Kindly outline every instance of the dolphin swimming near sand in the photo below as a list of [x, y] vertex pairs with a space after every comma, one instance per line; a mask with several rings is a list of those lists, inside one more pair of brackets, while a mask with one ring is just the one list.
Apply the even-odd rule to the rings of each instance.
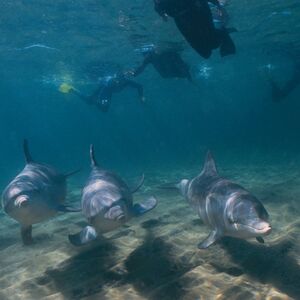
[[262, 237], [268, 235], [271, 231], [271, 227], [268, 221], [269, 216], [262, 203], [245, 189], [241, 186], [226, 179], [219, 176], [217, 170], [215, 162], [210, 152], [208, 152], [203, 170], [198, 176], [191, 180], [184, 179], [176, 186], [188, 202], [194, 209], [205, 224], [210, 227], [211, 231], [207, 238], [198, 244], [198, 248], [203, 249], [207, 248], [224, 236], [229, 236], [243, 239], [256, 238], [258, 242], [263, 243], [264, 241]]
[[59, 211], [68, 212], [80, 211], [80, 209], [74, 209], [63, 204], [66, 196], [66, 178], [76, 172], [74, 172], [66, 175], [58, 173], [53, 167], [45, 164], [34, 162], [29, 152], [27, 140], [25, 140], [23, 145], [26, 162], [25, 168], [13, 179], [5, 189], [2, 196], [2, 206], [5, 213], [17, 221], [21, 224], [21, 236], [24, 244], [27, 245], [33, 243], [32, 234], [32, 224], [36, 224], [51, 218]]
[[93, 145], [90, 146], [90, 157], [92, 170], [82, 193], [82, 211], [91, 226], [87, 226], [80, 232], [73, 235], [69, 235], [69, 239], [72, 244], [76, 246], [80, 246], [88, 243], [96, 239], [98, 235], [114, 230], [122, 225], [133, 217], [141, 216], [154, 208], [157, 204], [157, 200], [153, 197], [151, 197], [144, 202], [139, 204], [133, 204], [133, 199], [132, 194], [138, 190], [142, 185], [144, 180], [144, 175], [141, 181], [135, 189], [130, 190], [126, 183], [116, 173], [102, 169], [97, 163], [95, 158]]

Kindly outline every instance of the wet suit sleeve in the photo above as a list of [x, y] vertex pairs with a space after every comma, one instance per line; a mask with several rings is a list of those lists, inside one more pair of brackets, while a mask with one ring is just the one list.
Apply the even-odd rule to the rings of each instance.
[[147, 55], [141, 65], [134, 70], [134, 76], [137, 76], [143, 72], [148, 64], [151, 63], [151, 59], [150, 55]]
[[89, 96], [83, 95], [80, 91], [73, 89], [70, 91], [75, 95], [77, 96], [86, 103], [88, 104], [92, 104], [92, 96]]
[[138, 92], [139, 98], [140, 96], [141, 101], [144, 101], [144, 96], [143, 87], [142, 85], [130, 80], [127, 81], [127, 86], [129, 86], [136, 89]]
[[73, 94], [75, 94], [77, 96], [86, 103], [90, 105], [95, 103], [96, 102], [95, 98], [96, 99], [103, 89], [103, 87], [101, 87], [97, 89], [92, 95], [88, 96], [83, 94], [79, 91], [75, 89], [73, 89], [71, 90]]

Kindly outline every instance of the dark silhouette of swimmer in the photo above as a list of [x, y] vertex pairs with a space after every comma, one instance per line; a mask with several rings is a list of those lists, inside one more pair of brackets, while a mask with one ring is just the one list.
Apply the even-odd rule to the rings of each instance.
[[213, 48], [214, 49], [220, 48], [220, 54], [222, 57], [236, 53], [236, 48], [229, 34], [231, 32], [237, 31], [234, 29], [228, 29], [224, 26], [225, 22], [220, 22], [216, 23], [216, 18], [213, 18], [212, 10], [219, 10], [219, 18], [225, 18], [226, 14], [224, 13], [225, 9], [217, 0], [154, 0], [155, 11], [166, 20], [168, 16], [173, 17], [177, 27], [190, 45], [203, 57], [207, 59], [211, 56]]
[[276, 82], [271, 79], [270, 82], [272, 90], [272, 101], [275, 102], [280, 102], [285, 98], [295, 89], [300, 85], [300, 63], [296, 64], [296, 65], [291, 79], [281, 88], [279, 86]]
[[147, 66], [147, 65], [152, 64], [153, 66], [162, 78], [186, 78], [192, 82], [192, 78], [190, 72], [190, 68], [188, 64], [183, 60], [179, 53], [181, 49], [169, 48], [165, 49], [161, 49], [152, 44], [146, 45], [136, 50], [142, 53], [144, 57], [143, 63], [133, 71], [133, 75], [137, 76], [143, 72]]
[[77, 89], [71, 88], [70, 91], [78, 96], [86, 103], [90, 105], [94, 105], [103, 112], [107, 112], [110, 106], [113, 94], [123, 91], [125, 88], [130, 87], [136, 89], [140, 98], [141, 102], [145, 102], [143, 90], [143, 86], [129, 79], [127, 72], [120, 72], [112, 76], [108, 76], [104, 78], [100, 83], [100, 85], [92, 95], [88, 96], [84, 95], [79, 91]]

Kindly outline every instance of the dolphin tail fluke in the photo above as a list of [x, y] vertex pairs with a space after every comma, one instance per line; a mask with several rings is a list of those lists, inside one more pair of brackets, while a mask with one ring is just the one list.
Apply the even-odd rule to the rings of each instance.
[[140, 216], [148, 212], [156, 207], [157, 203], [158, 203], [156, 198], [153, 196], [152, 196], [145, 201], [141, 203], [133, 205], [133, 208], [132, 208], [134, 216]]
[[219, 234], [217, 230], [215, 230], [211, 232], [207, 238], [198, 244], [198, 248], [201, 249], [205, 249], [212, 245], [213, 244], [219, 239], [220, 239], [221, 235]]
[[94, 150], [94, 146], [92, 143], [90, 146], [90, 156], [91, 166], [94, 167], [98, 166], [98, 164], [95, 157]]
[[31, 245], [33, 243], [32, 234], [32, 225], [27, 226], [23, 225], [21, 227], [21, 234], [22, 240], [24, 245]]
[[203, 169], [201, 173], [202, 176], [202, 174], [209, 175], [217, 175], [217, 170], [216, 166], [215, 161], [210, 151], [208, 151], [206, 157]]
[[94, 228], [90, 226], [86, 226], [82, 231], [76, 234], [68, 236], [70, 243], [75, 246], [82, 246], [87, 244], [93, 241], [97, 238], [97, 234], [95, 229]]
[[132, 194], [136, 192], [143, 186], [145, 177], [143, 173], [142, 176], [137, 186], [133, 189], [131, 191]]
[[30, 163], [34, 161], [33, 160], [29, 150], [28, 141], [29, 140], [25, 139], [23, 141], [23, 149], [25, 157], [25, 159], [26, 163]]

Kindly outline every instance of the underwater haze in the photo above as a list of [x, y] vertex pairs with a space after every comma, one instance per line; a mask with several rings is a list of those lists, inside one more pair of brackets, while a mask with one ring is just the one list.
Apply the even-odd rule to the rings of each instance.
[[[24, 138], [28, 139], [31, 153], [35, 161], [47, 163], [66, 173], [80, 168], [80, 172], [68, 180], [68, 202], [80, 206], [81, 191], [90, 172], [89, 147], [93, 143], [100, 166], [119, 173], [131, 187], [145, 174], [145, 184], [135, 197], [136, 202], [154, 193], [158, 201], [157, 207], [143, 216], [130, 221], [118, 229], [103, 235], [100, 240], [91, 245], [77, 248], [68, 243], [68, 235], [78, 232], [87, 221], [80, 213], [60, 214], [45, 222], [34, 225], [34, 245], [22, 246], [19, 224], [0, 210], [0, 299], [167, 299], [300, 299], [300, 84], [282, 101], [272, 102], [271, 78], [282, 87], [293, 77], [295, 66], [300, 66], [300, 4], [298, 0], [229, 0], [226, 9], [230, 17], [229, 26], [238, 29], [231, 35], [238, 53], [221, 58], [217, 50], [209, 59], [204, 59], [194, 51], [179, 32], [171, 18], [165, 23], [154, 10], [153, 0], [54, 0], [2, 0], [0, 4], [0, 28], [1, 86], [0, 132], [2, 143], [0, 154], [0, 186], [2, 191], [25, 165], [22, 144]], [[162, 184], [196, 176], [200, 173], [207, 149], [212, 152], [221, 175], [241, 184], [261, 201], [269, 213], [272, 231], [263, 245], [254, 240], [226, 238], [205, 250], [198, 250], [197, 245], [209, 232], [196, 213], [178, 193], [157, 188]], [[61, 84], [68, 84], [86, 94], [91, 94], [99, 86], [99, 79], [122, 70], [131, 70], [141, 63], [143, 57], [137, 49], [147, 44], [180, 45], [183, 59], [189, 64], [194, 84], [185, 79], [164, 79], [150, 65], [134, 81], [144, 86], [145, 103], [140, 103], [135, 89], [127, 89], [114, 95], [108, 112], [102, 112], [92, 105], [88, 105], [74, 94], [59, 92]]]

